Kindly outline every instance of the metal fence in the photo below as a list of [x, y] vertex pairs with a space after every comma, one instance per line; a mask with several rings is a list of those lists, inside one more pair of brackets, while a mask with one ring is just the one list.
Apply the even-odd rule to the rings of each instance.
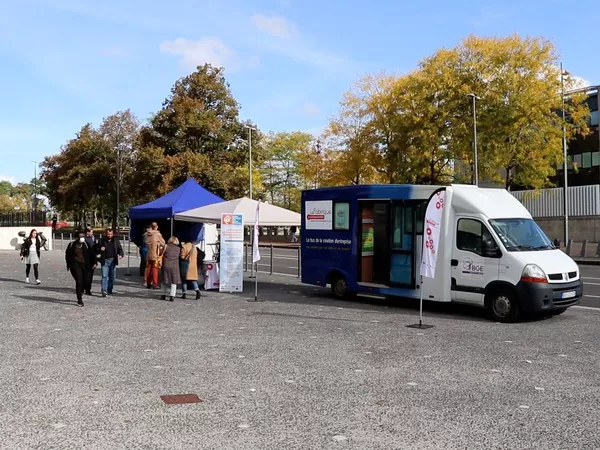
[[0, 227], [26, 227], [47, 226], [47, 213], [41, 210], [35, 211], [24, 211], [5, 213], [0, 213]]
[[[551, 188], [549, 189], [542, 189], [537, 192], [531, 191], [515, 191], [510, 193], [523, 204], [534, 218], [551, 217], [562, 217], [564, 213], [564, 188]], [[567, 188], [568, 212], [569, 216], [596, 216], [600, 215], [600, 185], [590, 185], [586, 186], [575, 186]]]
[[[301, 273], [301, 254], [299, 245], [260, 244], [261, 261], [255, 265], [255, 270], [259, 273], [279, 274], [290, 276], [300, 277]], [[139, 265], [139, 249], [137, 245], [129, 241], [128, 236], [119, 236], [125, 255], [129, 260], [131, 267]], [[61, 251], [66, 250], [68, 244], [75, 239], [75, 234], [71, 232], [64, 232], [56, 231], [53, 235], [54, 240], [53, 245], [54, 250]], [[248, 243], [244, 243], [244, 271], [248, 272], [252, 270], [252, 246]], [[96, 239], [100, 239], [101, 235], [95, 235]], [[288, 253], [283, 255], [277, 253]], [[131, 259], [136, 260], [131, 263]]]

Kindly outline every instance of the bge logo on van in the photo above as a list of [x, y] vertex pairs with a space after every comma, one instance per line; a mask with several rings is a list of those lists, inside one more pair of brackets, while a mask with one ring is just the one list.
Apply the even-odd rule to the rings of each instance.
[[463, 261], [462, 266], [463, 268], [462, 273], [468, 275], [483, 275], [484, 265], [481, 263], [475, 263], [472, 259], [467, 257]]

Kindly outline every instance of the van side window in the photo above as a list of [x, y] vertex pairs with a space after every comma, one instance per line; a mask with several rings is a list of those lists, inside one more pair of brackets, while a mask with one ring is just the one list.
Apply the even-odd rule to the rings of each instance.
[[334, 220], [333, 229], [337, 231], [350, 231], [350, 206], [349, 202], [334, 202], [333, 208]]
[[489, 257], [489, 255], [484, 255], [484, 242], [488, 242], [488, 248], [498, 249], [498, 248], [492, 236], [485, 225], [481, 221], [473, 219], [459, 219], [457, 227], [457, 232], [456, 243], [457, 249], [474, 253], [480, 256], [484, 256]]

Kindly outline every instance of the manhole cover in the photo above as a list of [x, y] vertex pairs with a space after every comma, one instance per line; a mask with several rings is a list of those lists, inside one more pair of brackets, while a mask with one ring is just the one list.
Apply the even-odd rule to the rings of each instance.
[[160, 397], [165, 404], [178, 404], [199, 403], [203, 401], [196, 395], [194, 394], [180, 394], [178, 395], [164, 395]]

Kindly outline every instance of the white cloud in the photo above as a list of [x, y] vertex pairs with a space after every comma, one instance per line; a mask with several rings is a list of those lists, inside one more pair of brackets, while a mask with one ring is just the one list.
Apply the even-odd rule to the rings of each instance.
[[11, 183], [11, 184], [15, 184], [16, 182], [16, 181], [15, 177], [11, 176], [7, 176], [3, 175], [0, 174], [0, 182], [3, 181], [7, 181]]
[[210, 37], [205, 37], [198, 40], [189, 40], [182, 38], [178, 38], [174, 40], [161, 42], [160, 49], [164, 53], [175, 55], [181, 57], [182, 64], [188, 69], [194, 69], [199, 65], [206, 63], [221, 67], [225, 67], [230, 72], [238, 70], [241, 66], [240, 59], [236, 51], [230, 48], [221, 39]]
[[298, 35], [297, 27], [286, 19], [279, 16], [273, 16], [269, 17], [261, 14], [253, 14], [250, 19], [259, 30], [279, 38], [290, 38]]
[[306, 115], [307, 116], [315, 116], [321, 113], [320, 109], [317, 104], [311, 103], [306, 103], [302, 106], [301, 110], [302, 114]]

